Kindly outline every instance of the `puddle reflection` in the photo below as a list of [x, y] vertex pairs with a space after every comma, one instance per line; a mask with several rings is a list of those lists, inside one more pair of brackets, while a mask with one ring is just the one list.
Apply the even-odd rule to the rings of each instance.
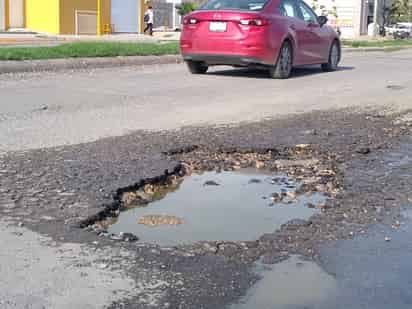
[[[307, 195], [299, 195], [295, 198], [288, 198], [294, 194], [289, 194], [282, 202], [272, 203], [271, 195], [275, 193], [286, 196], [286, 192], [293, 192], [300, 186], [292, 180], [282, 175], [263, 174], [256, 170], [244, 170], [235, 172], [209, 172], [187, 176], [176, 191], [168, 193], [162, 198], [149, 204], [145, 207], [139, 207], [122, 212], [117, 220], [109, 229], [110, 233], [130, 232], [136, 235], [144, 242], [153, 242], [166, 246], [205, 240], [241, 241], [253, 240], [265, 233], [274, 231], [291, 219], [307, 219], [319, 210], [306, 207], [307, 203], [321, 203], [325, 201], [325, 197], [319, 194]], [[182, 224], [167, 224], [166, 218], [177, 220]], [[146, 221], [151, 224], [138, 224]]]

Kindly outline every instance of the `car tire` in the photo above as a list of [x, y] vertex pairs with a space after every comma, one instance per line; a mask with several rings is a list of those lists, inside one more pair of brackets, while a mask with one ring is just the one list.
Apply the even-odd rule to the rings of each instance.
[[293, 65], [293, 56], [292, 47], [289, 41], [285, 41], [282, 45], [281, 50], [280, 48], [279, 54], [276, 65], [269, 68], [269, 75], [271, 78], [278, 79], [286, 79], [290, 77]]
[[208, 68], [209, 67], [205, 64], [201, 62], [193, 61], [187, 61], [186, 63], [190, 72], [193, 74], [204, 74], [207, 72]]
[[330, 48], [329, 53], [328, 62], [321, 65], [323, 71], [328, 72], [336, 71], [338, 69], [338, 65], [340, 60], [340, 53], [341, 53], [339, 45], [337, 41], [335, 39], [332, 44]]

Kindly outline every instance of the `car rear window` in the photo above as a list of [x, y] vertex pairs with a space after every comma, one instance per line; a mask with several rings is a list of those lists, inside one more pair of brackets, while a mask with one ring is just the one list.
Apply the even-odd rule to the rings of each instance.
[[199, 8], [199, 10], [233, 10], [258, 11], [262, 10], [268, 1], [269, 0], [211, 0], [206, 3]]

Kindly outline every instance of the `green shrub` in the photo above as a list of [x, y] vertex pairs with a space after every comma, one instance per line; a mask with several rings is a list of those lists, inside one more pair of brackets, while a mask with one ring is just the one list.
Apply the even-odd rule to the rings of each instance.
[[184, 3], [176, 5], [176, 8], [179, 15], [184, 16], [190, 13], [196, 9], [196, 4], [192, 2], [184, 2]]

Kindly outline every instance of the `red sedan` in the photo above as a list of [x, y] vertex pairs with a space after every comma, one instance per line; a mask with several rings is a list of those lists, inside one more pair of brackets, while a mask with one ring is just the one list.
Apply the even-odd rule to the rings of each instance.
[[341, 56], [341, 46], [338, 34], [330, 26], [326, 25], [328, 19], [324, 16], [317, 16], [307, 4], [301, 0], [211, 0], [197, 10], [184, 17], [180, 46], [183, 57], [192, 73], [197, 74], [206, 73], [209, 66], [218, 65], [224, 65], [252, 67], [259, 67], [267, 69], [271, 77], [284, 79], [289, 77], [294, 66], [314, 64], [320, 64], [325, 71], [333, 71], [337, 69]]

